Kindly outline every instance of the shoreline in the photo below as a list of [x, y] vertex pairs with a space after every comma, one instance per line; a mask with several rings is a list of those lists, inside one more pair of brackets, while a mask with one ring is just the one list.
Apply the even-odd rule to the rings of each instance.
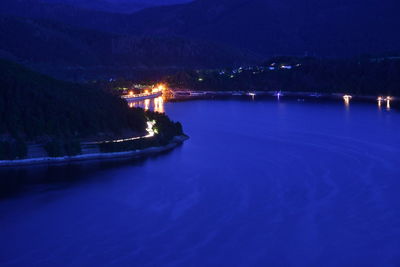
[[123, 159], [132, 158], [136, 158], [150, 156], [158, 154], [169, 151], [177, 147], [182, 144], [190, 138], [184, 134], [180, 136], [175, 136], [172, 141], [168, 144], [164, 146], [158, 147], [150, 147], [145, 149], [139, 150], [122, 152], [106, 153], [100, 153], [88, 154], [73, 156], [56, 157], [54, 158], [51, 157], [33, 158], [18, 160], [10, 160], [0, 161], [0, 167], [21, 167], [42, 165], [66, 164], [70, 163], [90, 161], [107, 160]]
[[[272, 97], [277, 97], [277, 92], [279, 92], [281, 97], [295, 97], [314, 99], [343, 99], [343, 96], [347, 93], [330, 93], [308, 92], [279, 91], [207, 91], [185, 90], [174, 90], [175, 94], [173, 98], [170, 99], [170, 101], [176, 101], [198, 99], [206, 99], [218, 97], [255, 97], [259, 96]], [[351, 97], [356, 100], [376, 101], [379, 96], [365, 95], [357, 95], [355, 94]], [[400, 97], [392, 97], [391, 101], [396, 102], [400, 100]]]

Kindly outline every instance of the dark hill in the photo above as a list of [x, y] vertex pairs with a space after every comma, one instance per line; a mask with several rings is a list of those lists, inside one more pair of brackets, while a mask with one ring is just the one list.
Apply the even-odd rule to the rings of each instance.
[[176, 3], [189, 2], [190, 0], [137, 0], [37, 0], [39, 1], [49, 3], [61, 3], [82, 8], [109, 12], [122, 13], [132, 13], [142, 9], [154, 6], [171, 4], [172, 3]]
[[33, 62], [37, 64], [55, 64], [71, 66], [83, 65], [82, 66], [106, 64], [107, 60], [106, 57], [99, 55], [111, 50], [111, 44], [112, 36], [102, 33], [86, 30], [79, 29], [69, 26], [51, 22], [43, 21], [38, 21], [27, 18], [13, 18], [0, 16], [0, 50], [5, 51], [15, 58], [25, 62]]
[[129, 109], [124, 101], [117, 97], [98, 89], [60, 81], [38, 74], [16, 64], [0, 59], [0, 137], [5, 138], [21, 138], [27, 140], [34, 140], [48, 136], [52, 137], [83, 138], [100, 134], [109, 135], [116, 135], [125, 131], [144, 132], [145, 128], [145, 119], [143, 110]]
[[198, 0], [192, 3], [176, 6], [151, 8], [133, 14], [130, 20], [132, 24], [130, 28], [132, 33], [143, 35], [153, 34], [174, 35], [197, 39], [210, 40], [245, 49], [264, 55], [289, 54], [314, 54], [322, 56], [342, 56], [385, 51], [398, 49], [400, 45], [400, 38], [397, 33], [400, 23], [397, 16], [400, 9], [399, 1], [389, 0], [366, 0], [362, 1], [328, 0], [321, 1], [313, 0], [300, 1], [296, 0]]
[[[36, 57], [40, 57], [39, 61], [43, 61], [46, 57], [59, 67], [63, 68], [77, 65], [85, 67], [89, 65], [115, 69], [119, 68], [128, 69], [132, 67], [147, 68], [185, 67], [208, 68], [248, 62], [249, 55], [257, 55], [261, 59], [275, 55], [307, 55], [335, 57], [350, 56], [366, 53], [375, 54], [387, 51], [398, 51], [400, 44], [400, 37], [397, 33], [400, 23], [397, 17], [400, 4], [394, 0], [325, 0], [321, 1], [313, 0], [198, 0], [191, 3], [148, 8], [130, 15], [88, 10], [62, 3], [52, 3], [38, 4], [38, 0], [2, 0], [0, 4], [0, 14], [33, 19], [12, 24], [0, 25], [2, 40], [11, 39], [2, 43], [2, 55], [14, 56], [21, 60], [37, 63]], [[31, 51], [49, 50], [48, 55], [35, 54]], [[60, 49], [56, 50], [60, 43], [65, 43], [65, 53]], [[53, 21], [51, 25], [37, 22], [42, 20]], [[23, 45], [27, 43], [32, 44], [32, 49]], [[15, 46], [6, 44], [20, 42]], [[59, 63], [60, 60], [72, 62]]]
[[4, 16], [9, 16], [53, 21], [74, 26], [81, 28], [94, 29], [104, 31], [114, 32], [114, 29], [118, 29], [119, 25], [124, 24], [124, 18], [127, 16], [120, 14], [116, 14], [100, 11], [81, 8], [79, 7], [57, 2], [51, 3], [46, 3], [39, 0], [2, 0], [0, 3], [0, 13]]
[[233, 64], [245, 61], [247, 57], [234, 49], [230, 49], [202, 41], [192, 41], [177, 37], [135, 37], [101, 32], [88, 29], [83, 29], [73, 26], [45, 20], [39, 20], [28, 18], [0, 17], [0, 57], [11, 59], [28, 65], [43, 72], [59, 77], [65, 77], [63, 73], [68, 72], [69, 76], [84, 77], [91, 72], [96, 72], [93, 76], [111, 77], [108, 75], [126, 75], [136, 68], [144, 69], [167, 68], [185, 68], [201, 67], [208, 68], [235, 65]]

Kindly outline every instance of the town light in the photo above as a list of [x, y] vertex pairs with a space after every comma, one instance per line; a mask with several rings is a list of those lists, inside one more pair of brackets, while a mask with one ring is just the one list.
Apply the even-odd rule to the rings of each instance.
[[344, 95], [343, 98], [346, 106], [349, 106], [350, 105], [350, 101], [352, 98], [352, 96], [350, 95]]
[[391, 107], [390, 103], [393, 98], [389, 96], [388, 95], [385, 99], [386, 103], [386, 107], [389, 111]]
[[344, 100], [348, 101], [348, 100], [352, 99], [352, 96], [350, 95], [345, 95], [343, 96]]
[[162, 91], [165, 90], [166, 86], [163, 84], [159, 84], [158, 86], [158, 90]]
[[153, 127], [156, 125], [156, 121], [154, 120], [152, 121], [147, 121], [147, 126], [146, 130], [148, 133], [149, 134], [145, 137], [152, 137], [159, 132], [158, 131], [158, 130]]

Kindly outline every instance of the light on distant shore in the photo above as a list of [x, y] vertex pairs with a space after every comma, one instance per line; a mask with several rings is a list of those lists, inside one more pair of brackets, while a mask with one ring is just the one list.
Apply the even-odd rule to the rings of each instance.
[[342, 97], [346, 100], [348, 100], [352, 99], [352, 96], [351, 95], [345, 95]]
[[164, 84], [159, 84], [157, 87], [159, 91], [162, 91], [166, 89], [166, 85]]
[[276, 96], [279, 101], [282, 95], [283, 96], [282, 92], [280, 91], [278, 91], [273, 95]]
[[144, 108], [146, 111], [149, 110], [150, 106], [150, 99], [146, 99], [144, 102], [145, 105]]
[[381, 96], [380, 95], [377, 99], [378, 103], [378, 107], [381, 108], [382, 104], [382, 101], [385, 99]]
[[387, 103], [386, 108], [389, 110], [391, 107], [390, 102], [391, 102], [393, 98], [389, 96], [388, 95], [385, 99], [385, 100]]
[[347, 107], [350, 103], [350, 99], [351, 101], [352, 97], [351, 95], [344, 95], [343, 98], [345, 102], [345, 104]]
[[164, 110], [164, 101], [162, 97], [159, 97], [154, 99], [154, 111], [157, 112], [162, 113], [166, 112]]
[[252, 101], [253, 99], [254, 101], [256, 94], [255, 92], [249, 92], [248, 95], [252, 97]]

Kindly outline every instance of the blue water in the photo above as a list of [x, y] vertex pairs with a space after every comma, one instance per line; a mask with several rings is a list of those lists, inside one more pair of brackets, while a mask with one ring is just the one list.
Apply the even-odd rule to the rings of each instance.
[[400, 112], [381, 110], [371, 104], [352, 104], [348, 108], [340, 103], [323, 103], [260, 101], [226, 101], [198, 101], [165, 104], [166, 112], [174, 119], [182, 122], [190, 140], [174, 151], [148, 160], [104, 163], [1, 172], [3, 192], [0, 204], [0, 266], [267, 266], [400, 266]]

